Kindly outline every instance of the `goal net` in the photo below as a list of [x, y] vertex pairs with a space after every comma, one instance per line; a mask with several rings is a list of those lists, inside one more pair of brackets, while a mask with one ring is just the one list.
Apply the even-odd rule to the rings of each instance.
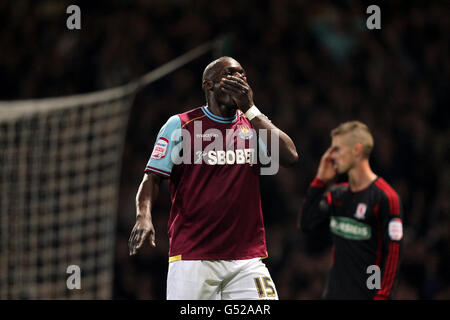
[[[134, 93], [126, 92], [110, 92], [106, 94], [94, 94], [82, 97], [42, 100], [38, 102], [16, 102], [0, 105], [0, 299], [59, 299], [63, 298], [108, 299], [111, 295], [115, 217], [118, 195], [121, 156], [128, 116]], [[80, 287], [67, 286], [67, 280], [74, 272], [66, 273], [71, 265], [79, 266]]]
[[180, 67], [221, 44], [221, 40], [216, 40], [198, 47], [124, 86], [89, 94], [58, 98], [5, 102], [0, 101], [0, 299], [112, 299], [115, 233], [121, 161], [129, 113], [135, 94], [143, 87]]

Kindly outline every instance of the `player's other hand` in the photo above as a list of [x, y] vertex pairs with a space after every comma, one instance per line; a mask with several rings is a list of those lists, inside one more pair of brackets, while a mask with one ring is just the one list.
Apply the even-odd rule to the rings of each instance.
[[320, 163], [316, 177], [320, 180], [326, 183], [331, 180], [336, 176], [336, 171], [334, 162], [331, 157], [331, 153], [333, 150], [331, 146], [323, 155], [321, 159]]
[[222, 91], [230, 95], [240, 110], [245, 113], [254, 103], [253, 100], [253, 92], [251, 88], [247, 82], [246, 77], [244, 77], [229, 75], [229, 76], [222, 78], [220, 84]]
[[136, 254], [137, 250], [140, 249], [147, 237], [149, 238], [150, 244], [152, 247], [156, 247], [155, 238], [155, 230], [152, 222], [150, 218], [146, 218], [141, 216], [137, 216], [136, 222], [132, 231], [128, 242], [129, 250], [129, 254], [132, 255]]

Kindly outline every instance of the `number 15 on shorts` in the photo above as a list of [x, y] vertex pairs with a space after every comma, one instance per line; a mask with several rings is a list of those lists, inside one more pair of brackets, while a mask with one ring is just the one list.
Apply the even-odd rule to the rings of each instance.
[[254, 278], [255, 285], [259, 296], [259, 298], [270, 297], [275, 297], [276, 293], [274, 288], [271, 283], [271, 279], [268, 277], [258, 277]]

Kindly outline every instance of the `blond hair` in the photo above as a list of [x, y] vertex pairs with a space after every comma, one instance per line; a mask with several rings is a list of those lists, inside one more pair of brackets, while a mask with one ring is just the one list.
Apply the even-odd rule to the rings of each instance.
[[339, 136], [348, 134], [348, 136], [352, 145], [359, 143], [362, 145], [363, 149], [362, 153], [363, 157], [368, 159], [373, 148], [374, 144], [374, 140], [372, 135], [368, 127], [363, 123], [359, 121], [351, 121], [342, 123], [337, 127], [331, 131], [331, 137]]

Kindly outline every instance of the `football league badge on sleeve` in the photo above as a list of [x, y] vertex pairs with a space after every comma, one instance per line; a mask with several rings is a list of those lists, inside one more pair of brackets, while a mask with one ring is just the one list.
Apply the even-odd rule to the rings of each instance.
[[360, 220], [365, 218], [366, 211], [367, 209], [367, 205], [363, 203], [359, 203], [357, 207], [356, 212], [354, 216], [358, 219], [360, 219]]
[[168, 149], [169, 142], [166, 138], [162, 137], [156, 142], [151, 157], [153, 159], [159, 160], [165, 157]]
[[388, 227], [388, 231], [390, 239], [396, 241], [400, 241], [403, 237], [403, 231], [402, 220], [398, 218], [393, 218], [389, 223]]

